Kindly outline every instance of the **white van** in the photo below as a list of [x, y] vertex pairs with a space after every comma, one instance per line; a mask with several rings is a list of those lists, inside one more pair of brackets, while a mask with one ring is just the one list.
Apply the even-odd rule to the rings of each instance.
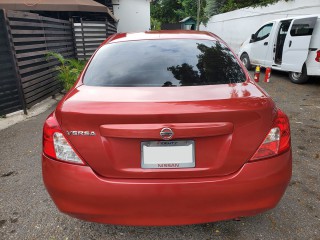
[[246, 67], [249, 69], [254, 65], [260, 65], [266, 67], [270, 67], [277, 70], [289, 72], [289, 77], [293, 83], [303, 83], [307, 81], [309, 76], [320, 76], [320, 15], [309, 15], [271, 21], [265, 24], [249, 39], [242, 44], [239, 54], [240, 58]]

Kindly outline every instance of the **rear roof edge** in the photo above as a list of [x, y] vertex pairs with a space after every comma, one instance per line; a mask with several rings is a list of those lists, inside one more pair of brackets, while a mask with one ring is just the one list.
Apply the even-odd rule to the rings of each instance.
[[104, 45], [108, 43], [112, 43], [130, 41], [148, 40], [165, 39], [194, 39], [213, 40], [217, 40], [222, 41], [219, 37], [212, 33], [205, 31], [180, 30], [162, 30], [158, 31], [148, 31], [144, 32], [128, 33], [119, 33], [115, 34], [112, 38], [107, 41], [106, 41], [101, 45]]

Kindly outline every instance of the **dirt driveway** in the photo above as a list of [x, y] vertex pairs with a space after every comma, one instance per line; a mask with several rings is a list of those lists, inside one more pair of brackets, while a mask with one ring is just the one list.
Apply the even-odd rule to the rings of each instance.
[[268, 212], [257, 216], [244, 218], [239, 221], [227, 221], [197, 225], [173, 227], [133, 227], [113, 226], [84, 222], [59, 213], [45, 190], [41, 176], [41, 135], [43, 122], [50, 111], [22, 123], [17, 124], [0, 132], [0, 239], [140, 239], [247, 239], [320, 239], [320, 83], [320, 79], [316, 79], [305, 85], [295, 85], [289, 82], [286, 74], [280, 73], [273, 73], [270, 84], [260, 83], [290, 117], [292, 130], [293, 155], [294, 159], [293, 168], [293, 178], [287, 191], [279, 205], [274, 209]]

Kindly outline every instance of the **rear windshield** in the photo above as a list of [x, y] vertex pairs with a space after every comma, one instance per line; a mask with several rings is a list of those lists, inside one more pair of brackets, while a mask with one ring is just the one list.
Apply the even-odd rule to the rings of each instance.
[[240, 83], [246, 81], [246, 76], [232, 52], [226, 46], [219, 42], [206, 40], [183, 40], [153, 40], [133, 41], [109, 44], [104, 46], [96, 53], [85, 74], [84, 79], [84, 84], [91, 86], [135, 87], [162, 87], [191, 86]]

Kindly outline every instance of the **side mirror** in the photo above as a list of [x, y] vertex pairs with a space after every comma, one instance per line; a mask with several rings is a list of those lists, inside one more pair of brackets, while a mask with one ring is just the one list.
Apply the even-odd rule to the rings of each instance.
[[256, 35], [254, 34], [251, 35], [251, 40], [252, 42], [256, 40]]

